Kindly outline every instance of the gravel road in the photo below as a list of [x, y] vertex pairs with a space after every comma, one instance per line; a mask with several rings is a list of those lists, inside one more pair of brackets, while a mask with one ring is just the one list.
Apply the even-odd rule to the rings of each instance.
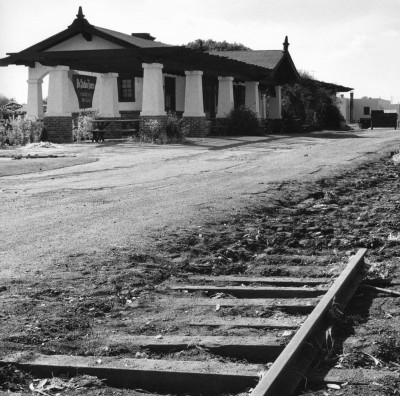
[[[79, 144], [65, 145], [52, 149], [37, 149], [30, 154], [47, 153], [99, 160], [92, 162], [58, 169], [37, 171], [0, 177], [1, 215], [0, 274], [2, 278], [23, 278], [38, 270], [42, 271], [68, 255], [104, 251], [114, 245], [146, 246], [162, 233], [173, 230], [185, 224], [201, 224], [209, 218], [223, 218], [225, 212], [239, 211], [262, 201], [266, 202], [283, 181], [293, 180], [306, 181], [330, 175], [344, 168], [349, 168], [382, 151], [395, 151], [399, 149], [400, 133], [392, 129], [354, 132], [316, 132], [304, 135], [277, 135], [255, 138], [192, 139], [189, 145], [158, 146], [124, 142], [107, 142], [103, 145], [93, 144]], [[21, 161], [35, 161], [30, 159], [14, 161], [17, 170]], [[26, 149], [19, 149], [25, 155], [29, 153]]]

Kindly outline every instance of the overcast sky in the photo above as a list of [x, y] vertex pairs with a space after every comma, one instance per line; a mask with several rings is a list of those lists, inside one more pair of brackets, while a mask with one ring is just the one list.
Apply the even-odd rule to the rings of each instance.
[[[80, 4], [88, 21], [92, 24], [129, 34], [133, 32], [149, 32], [160, 41], [175, 45], [181, 45], [199, 38], [241, 43], [253, 49], [281, 49], [284, 38], [288, 34], [290, 45], [289, 50], [297, 69], [308, 71], [317, 79], [355, 88], [355, 98], [365, 96], [392, 99], [394, 103], [400, 102], [400, 0], [196, 0], [11, 0], [0, 0], [0, 58], [6, 57], [6, 52], [18, 52], [63, 30], [74, 20]], [[0, 67], [0, 94], [15, 98], [20, 102], [26, 102], [27, 92], [27, 69], [23, 66]]]

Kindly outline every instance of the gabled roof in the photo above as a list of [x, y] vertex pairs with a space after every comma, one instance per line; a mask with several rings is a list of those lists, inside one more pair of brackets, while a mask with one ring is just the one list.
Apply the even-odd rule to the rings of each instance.
[[68, 28], [38, 43], [19, 52], [19, 54], [24, 54], [28, 52], [38, 52], [45, 51], [77, 35], [82, 34], [87, 41], [92, 41], [92, 35], [97, 36], [126, 48], [130, 48], [134, 47], [139, 48], [150, 48], [169, 47], [170, 45], [156, 41], [111, 30], [100, 27], [97, 27], [89, 23], [83, 14], [81, 6], [76, 17], [77, 17]]
[[[131, 73], [139, 77], [143, 71], [142, 63], [150, 63], [157, 62], [162, 63], [164, 72], [177, 75], [185, 75], [186, 70], [201, 70], [210, 77], [223, 76], [232, 76], [240, 81], [259, 81], [261, 85], [268, 86], [293, 82], [298, 80], [299, 76], [287, 49], [289, 44], [285, 41], [283, 51], [228, 51], [208, 53], [182, 46], [173, 46], [156, 41], [149, 33], [135, 33], [131, 35], [92, 25], [85, 18], [80, 6], [77, 17], [68, 28], [20, 52], [11, 54], [6, 58], [0, 60], [0, 66], [5, 66], [13, 64], [34, 67], [36, 62], [48, 66], [66, 65], [75, 70], [103, 73], [112, 72], [123, 74]], [[66, 47], [56, 47], [78, 36], [89, 43], [98, 37], [114, 44], [113, 48], [90, 48], [90, 45], [82, 46], [78, 50]]]
[[285, 55], [284, 51], [280, 50], [252, 50], [248, 51], [210, 51], [209, 54], [220, 56], [258, 66], [274, 70], [278, 65]]
[[94, 26], [94, 33], [97, 31], [104, 33], [104, 34], [114, 38], [125, 41], [128, 44], [141, 48], [149, 48], [166, 47], [170, 47], [171, 45], [160, 42], [131, 35], [126, 34], [100, 27]]

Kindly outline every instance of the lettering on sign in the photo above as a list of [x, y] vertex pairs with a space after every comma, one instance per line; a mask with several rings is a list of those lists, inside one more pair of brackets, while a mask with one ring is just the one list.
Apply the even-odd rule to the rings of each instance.
[[96, 83], [97, 78], [89, 75], [85, 75], [73, 74], [72, 79], [73, 85], [78, 98], [79, 106], [80, 109], [88, 108], [92, 107], [93, 96], [94, 94]]

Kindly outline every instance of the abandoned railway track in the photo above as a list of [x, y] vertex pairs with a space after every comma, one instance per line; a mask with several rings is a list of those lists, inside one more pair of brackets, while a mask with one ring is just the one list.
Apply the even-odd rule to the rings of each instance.
[[[38, 273], [36, 279], [0, 286], [0, 359], [0, 386], [3, 369], [12, 363], [19, 365], [20, 372], [31, 373], [29, 380], [33, 388], [45, 392], [53, 377], [63, 373], [92, 375], [106, 380], [107, 387], [97, 388], [88, 395], [136, 396], [145, 394], [238, 395], [352, 395], [375, 396], [399, 395], [400, 379], [399, 284], [400, 202], [398, 193], [400, 182], [398, 165], [384, 158], [338, 176], [300, 187], [290, 182], [277, 199], [211, 224], [190, 225], [171, 234], [154, 234], [154, 247], [142, 251], [124, 246], [111, 247], [104, 255], [76, 254], [55, 265], [49, 274]], [[364, 281], [358, 289], [360, 269], [364, 260], [366, 272]], [[33, 378], [49, 378], [46, 386], [41, 383]], [[343, 307], [354, 291], [353, 295], [343, 316]], [[314, 317], [316, 325], [309, 325]], [[76, 393], [60, 392], [68, 396]]]
[[[155, 336], [137, 335], [127, 336], [123, 339], [131, 348], [149, 352], [136, 352], [137, 358], [104, 357], [96, 359], [92, 356], [83, 357], [62, 355], [32, 355], [24, 353], [3, 358], [1, 364], [15, 364], [37, 376], [89, 374], [105, 379], [107, 385], [135, 389], [143, 389], [149, 392], [204, 394], [213, 395], [230, 393], [235, 394], [251, 389], [251, 396], [293, 395], [317, 354], [323, 349], [328, 349], [326, 335], [344, 310], [347, 303], [361, 282], [363, 261], [367, 249], [360, 249], [350, 260], [338, 277], [332, 275], [335, 271], [325, 273], [326, 277], [266, 277], [186, 275], [160, 285], [158, 295], [151, 297], [160, 309], [169, 305], [182, 314], [173, 318], [178, 328], [175, 335], [159, 334]], [[209, 360], [179, 360], [179, 353], [192, 348], [204, 349], [213, 357]], [[187, 334], [180, 334], [179, 327], [189, 310], [195, 311], [184, 327]], [[242, 328], [251, 329], [256, 332], [254, 336], [241, 336], [237, 334]], [[147, 353], [166, 355], [175, 353], [175, 358], [151, 358]], [[248, 311], [253, 311], [255, 315], [245, 316]], [[237, 311], [235, 315], [229, 315], [230, 310]], [[106, 340], [105, 346], [110, 347], [110, 340]], [[224, 357], [227, 361], [223, 362], [217, 358]], [[225, 316], [217, 315], [225, 310]], [[119, 337], [114, 334], [114, 342]]]

